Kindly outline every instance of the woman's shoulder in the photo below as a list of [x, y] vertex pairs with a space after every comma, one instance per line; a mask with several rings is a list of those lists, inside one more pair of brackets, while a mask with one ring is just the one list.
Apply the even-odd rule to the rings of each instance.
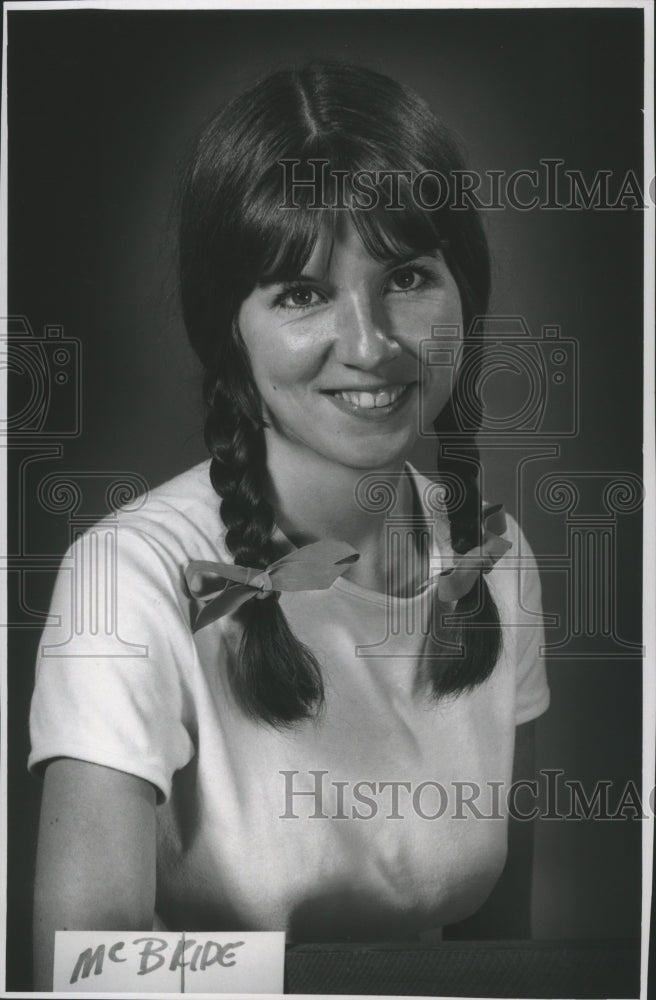
[[209, 475], [209, 460], [206, 460], [130, 500], [93, 527], [90, 532], [109, 532], [116, 535], [119, 551], [139, 550], [154, 553], [160, 561], [173, 563], [178, 566], [192, 559], [229, 559], [224, 543], [225, 530], [220, 517], [220, 499], [213, 490]]
[[211, 485], [209, 474], [209, 460], [205, 460], [162, 483], [144, 491], [134, 499], [120, 507], [117, 512], [122, 521], [126, 520], [169, 519], [177, 518], [191, 520], [218, 510], [218, 499]]

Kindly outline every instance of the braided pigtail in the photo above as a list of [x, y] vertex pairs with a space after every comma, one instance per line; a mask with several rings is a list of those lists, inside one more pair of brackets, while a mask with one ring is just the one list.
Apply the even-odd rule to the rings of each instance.
[[[476, 687], [490, 676], [501, 651], [501, 632], [499, 614], [484, 576], [480, 574], [474, 587], [458, 601], [453, 612], [449, 612], [449, 618], [457, 615], [457, 622], [439, 628], [438, 634], [443, 641], [457, 647], [452, 656], [441, 656], [432, 661], [430, 669], [432, 687], [435, 698]], [[479, 454], [473, 434], [458, 438], [458, 448], [465, 447], [467, 459], [441, 454], [439, 460], [439, 472], [451, 477], [460, 485], [461, 490], [447, 491], [452, 499], [447, 504], [451, 533], [451, 544], [455, 554], [464, 554], [482, 543], [482, 506], [478, 482]], [[452, 400], [434, 423], [438, 438], [457, 429]], [[440, 621], [445, 609], [436, 596], [433, 613]]]
[[[221, 498], [221, 516], [227, 530], [226, 544], [237, 565], [265, 569], [274, 559], [272, 536], [274, 528], [274, 512], [266, 497], [266, 447], [262, 423], [246, 413], [219, 379], [212, 379], [208, 400], [209, 410], [205, 426], [205, 440], [212, 456], [210, 475], [213, 488]], [[229, 678], [236, 700], [249, 715], [278, 727], [283, 727], [316, 715], [323, 701], [324, 693], [320, 667], [315, 657], [294, 635], [275, 595], [264, 600], [247, 601], [236, 613], [243, 628], [240, 651]]]

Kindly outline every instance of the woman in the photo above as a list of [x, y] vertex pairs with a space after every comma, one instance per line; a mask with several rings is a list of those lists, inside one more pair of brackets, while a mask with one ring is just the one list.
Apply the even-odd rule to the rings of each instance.
[[[490, 807], [489, 789], [507, 787], [530, 748], [530, 723], [549, 703], [536, 626], [540, 583], [517, 525], [483, 515], [470, 413], [467, 433], [460, 433], [457, 368], [473, 349], [465, 331], [488, 304], [490, 259], [476, 212], [451, 209], [448, 185], [462, 162], [452, 136], [413, 92], [376, 73], [350, 66], [323, 64], [270, 77], [228, 105], [203, 131], [182, 183], [180, 252], [182, 304], [190, 339], [205, 367], [208, 461], [149, 493], [140, 509], [119, 514], [115, 629], [128, 654], [107, 653], [92, 626], [75, 619], [76, 656], [54, 651], [62, 629], [45, 632], [33, 704], [31, 769], [45, 772], [35, 903], [37, 980], [49, 989], [53, 932], [57, 927], [148, 929], [156, 918], [172, 929], [285, 929], [289, 940], [406, 939], [461, 920], [482, 907], [505, 865], [507, 809]], [[406, 463], [421, 430], [433, 424], [441, 450], [437, 472], [443, 493]], [[530, 854], [524, 845], [504, 874], [520, 914], [530, 887]], [[79, 580], [111, 600], [93, 571], [94, 540], [88, 535], [68, 554]], [[70, 573], [60, 573], [52, 612], [71, 620]], [[421, 347], [444, 335], [450, 363]]]

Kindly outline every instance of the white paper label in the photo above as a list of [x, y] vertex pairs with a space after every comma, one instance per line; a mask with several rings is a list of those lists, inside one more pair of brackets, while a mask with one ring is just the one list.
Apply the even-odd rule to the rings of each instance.
[[56, 931], [53, 991], [64, 992], [234, 993], [283, 993], [285, 932], [140, 932]]

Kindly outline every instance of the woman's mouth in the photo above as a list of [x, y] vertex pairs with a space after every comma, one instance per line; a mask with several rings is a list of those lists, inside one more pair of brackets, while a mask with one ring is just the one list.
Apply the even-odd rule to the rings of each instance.
[[377, 415], [374, 411], [380, 411], [380, 415], [391, 412], [408, 395], [408, 391], [414, 383], [391, 385], [377, 391], [348, 389], [338, 390], [331, 390], [326, 393], [342, 408], [352, 412], [366, 413], [372, 416]]

